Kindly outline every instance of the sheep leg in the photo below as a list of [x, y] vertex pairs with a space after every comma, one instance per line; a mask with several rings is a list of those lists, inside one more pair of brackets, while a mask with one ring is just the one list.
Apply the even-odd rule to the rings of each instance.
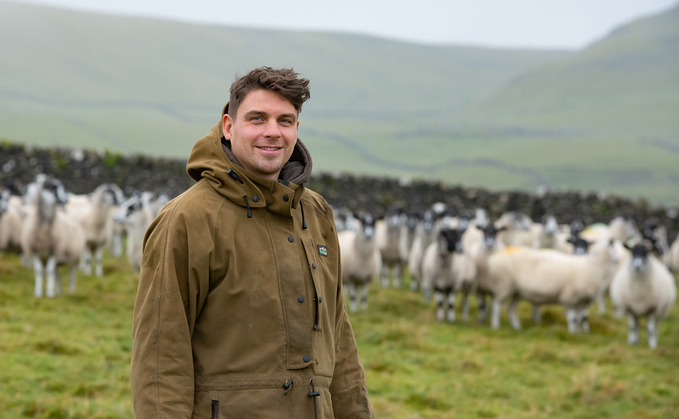
[[463, 293], [462, 308], [462, 320], [466, 323], [469, 319], [469, 303], [468, 299], [469, 295], [467, 292]]
[[350, 307], [349, 309], [351, 313], [353, 313], [357, 312], [358, 308], [357, 299], [357, 288], [355, 284], [351, 283], [349, 285]]
[[38, 256], [33, 256], [33, 263], [35, 278], [35, 283], [34, 296], [40, 299], [43, 295], [43, 265], [41, 261]]
[[513, 297], [510, 302], [508, 309], [509, 313], [511, 327], [516, 330], [521, 330], [522, 328], [517, 312], [517, 308], [519, 299], [515, 297]]
[[422, 290], [424, 298], [425, 303], [430, 303], [431, 299], [431, 288], [429, 284], [425, 282], [423, 282], [422, 285]]
[[606, 290], [603, 286], [600, 291], [597, 294], [596, 299], [598, 310], [600, 314], [604, 314], [606, 309], [605, 301], [604, 296]]
[[56, 270], [56, 256], [50, 256], [47, 261], [46, 266], [46, 297], [51, 298], [55, 297]]
[[76, 290], [76, 275], [77, 269], [75, 263], [71, 263], [69, 266], [69, 293], [74, 294]]
[[569, 333], [575, 333], [578, 331], [577, 322], [577, 312], [572, 308], [566, 308], [566, 313], [568, 328]]
[[657, 321], [655, 315], [652, 314], [648, 316], [647, 325], [648, 338], [649, 348], [654, 350], [657, 346]]
[[103, 268], [102, 264], [103, 256], [103, 247], [100, 247], [96, 249], [95, 257], [96, 269], [96, 276], [99, 277], [103, 277]]
[[123, 245], [122, 236], [119, 234], [115, 234], [112, 239], [112, 253], [114, 257], [121, 257], [123, 252]]
[[453, 323], [454, 323], [456, 319], [455, 306], [455, 292], [451, 292], [446, 295], [448, 313], [447, 311], [447, 318], [448, 322]]
[[440, 323], [444, 320], [445, 315], [444, 306], [443, 308], [445, 298], [443, 293], [438, 291], [435, 291], [435, 298], [437, 305], [437, 318]]
[[585, 333], [589, 333], [590, 331], [590, 325], [588, 315], [588, 308], [586, 307], [580, 311], [579, 319], [579, 323], [582, 331]]
[[92, 255], [91, 251], [89, 247], [86, 247], [83, 253], [82, 261], [82, 265], [81, 267], [85, 274], [85, 275], [90, 276], [92, 275]]
[[388, 288], [389, 286], [389, 267], [385, 264], [383, 264], [381, 268], [381, 284], [383, 288]]
[[638, 321], [635, 315], [631, 313], [628, 313], [628, 344], [633, 345], [638, 343]]
[[369, 286], [365, 284], [361, 286], [361, 309], [363, 310], [367, 310], [368, 306], [368, 292]]
[[499, 329], [500, 325], [500, 317], [502, 304], [503, 300], [495, 296], [492, 302], [491, 325], [492, 329]]
[[485, 322], [486, 314], [487, 314], [486, 309], [486, 297], [485, 295], [481, 293], [477, 293], [478, 307], [478, 319], [479, 323], [483, 323]]
[[417, 278], [414, 274], [411, 273], [410, 275], [411, 281], [410, 283], [411, 291], [415, 292], [418, 290], [419, 286], [419, 282]]
[[400, 264], [396, 264], [394, 267], [393, 274], [393, 287], [396, 288], [400, 288], [402, 282], [403, 272], [402, 266]]

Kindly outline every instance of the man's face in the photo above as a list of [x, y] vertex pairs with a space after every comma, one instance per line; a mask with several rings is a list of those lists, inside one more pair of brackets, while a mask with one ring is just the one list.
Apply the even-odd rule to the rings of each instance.
[[230, 140], [232, 152], [244, 168], [255, 175], [268, 180], [277, 180], [281, 170], [292, 154], [296, 143], [298, 127], [297, 112], [291, 103], [274, 92], [261, 89], [250, 92], [240, 104], [235, 121], [227, 114], [223, 117], [223, 132], [225, 139]]

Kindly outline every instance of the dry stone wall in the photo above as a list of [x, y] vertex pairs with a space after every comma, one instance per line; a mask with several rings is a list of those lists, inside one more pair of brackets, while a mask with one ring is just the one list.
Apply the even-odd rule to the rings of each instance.
[[[560, 222], [567, 223], [578, 217], [588, 224], [596, 222], [608, 222], [617, 215], [632, 218], [640, 227], [646, 220], [653, 219], [668, 227], [671, 241], [679, 229], [678, 209], [651, 205], [643, 199], [634, 200], [614, 195], [601, 195], [583, 192], [550, 192], [535, 194], [518, 191], [491, 191], [481, 188], [452, 186], [430, 181], [411, 181], [346, 174], [319, 173], [313, 175], [306, 186], [322, 194], [332, 205], [358, 211], [384, 212], [388, 207], [397, 207], [406, 210], [418, 210], [426, 208], [437, 202], [445, 202], [455, 213], [466, 213], [477, 207], [486, 208], [494, 218], [506, 211], [518, 211], [528, 214], [535, 220], [548, 213], [555, 215]], [[78, 194], [88, 193], [101, 183], [112, 182], [120, 186], [127, 196], [137, 190], [163, 191], [172, 196], [178, 195], [195, 183], [185, 172], [186, 161], [136, 155], [126, 156], [109, 152], [102, 153], [82, 149], [34, 148], [3, 141], [0, 145], [0, 183], [16, 193], [23, 193], [27, 184], [39, 173], [51, 174], [60, 179], [69, 191]]]

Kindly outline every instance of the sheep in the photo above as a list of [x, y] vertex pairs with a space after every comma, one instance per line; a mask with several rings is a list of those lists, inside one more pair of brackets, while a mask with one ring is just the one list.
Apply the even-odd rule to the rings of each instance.
[[[463, 246], [469, 253], [475, 263], [476, 274], [475, 281], [478, 304], [478, 319], [479, 323], [484, 323], [486, 315], [486, 296], [490, 294], [492, 295], [491, 280], [488, 275], [488, 269], [487, 265], [489, 257], [493, 254], [504, 249], [505, 245], [497, 239], [497, 234], [505, 230], [507, 227], [496, 228], [493, 223], [486, 222], [485, 226], [482, 227], [475, 224], [475, 228], [470, 228], [465, 231], [462, 238], [463, 242]], [[463, 306], [463, 318], [469, 307]]]
[[660, 260], [669, 268], [672, 264], [672, 256], [668, 242], [667, 230], [666, 230], [665, 226], [661, 225], [655, 220], [648, 220], [644, 225], [642, 232], [643, 238], [651, 242], [656, 253]]
[[375, 277], [379, 276], [382, 264], [381, 254], [376, 244], [376, 236], [375, 219], [371, 214], [367, 213], [358, 218], [356, 231], [346, 230], [338, 233], [341, 257], [342, 280], [348, 286], [350, 301], [350, 312], [358, 311], [357, 293], [361, 293], [361, 305], [363, 309], [367, 309], [367, 303], [368, 287]]
[[109, 240], [107, 233], [112, 230], [108, 224], [112, 221], [111, 210], [120, 203], [120, 198], [122, 194], [119, 187], [111, 183], [107, 183], [99, 186], [91, 193], [89, 202], [86, 204], [69, 208], [68, 213], [78, 221], [85, 233], [86, 241], [86, 247], [84, 257], [84, 264], [83, 269], [87, 275], [92, 275], [92, 265], [91, 261], [92, 255], [95, 255], [96, 273], [97, 277], [102, 277], [103, 273], [102, 260], [104, 247]]
[[117, 224], [125, 227], [127, 234], [126, 256], [130, 265], [136, 272], [140, 272], [142, 256], [143, 239], [146, 231], [154, 219], [153, 208], [144, 202], [142, 196], [138, 194], [134, 194], [131, 198], [124, 202], [117, 210], [114, 219]]
[[589, 332], [588, 307], [611, 274], [614, 261], [613, 242], [609, 240], [602, 240], [594, 245], [589, 254], [583, 256], [566, 254], [552, 250], [540, 250], [514, 246], [492, 255], [488, 262], [489, 275], [492, 279], [491, 284], [493, 296], [491, 327], [498, 329], [500, 324], [500, 310], [504, 299], [511, 298], [509, 312], [512, 329], [521, 330], [521, 324], [515, 309], [520, 299], [536, 304], [562, 304], [566, 310], [569, 332], [574, 333], [581, 327], [584, 332]]
[[407, 265], [411, 280], [411, 291], [417, 291], [420, 285], [421, 279], [421, 269], [423, 256], [426, 249], [435, 239], [437, 231], [436, 226], [436, 219], [433, 211], [429, 210], [422, 213], [421, 221], [417, 225], [412, 246], [409, 255]]
[[542, 217], [542, 223], [534, 223], [531, 229], [533, 233], [533, 243], [531, 247], [541, 249], [539, 248], [559, 250], [564, 253], [573, 253], [573, 246], [568, 241], [569, 235], [563, 233], [560, 229], [555, 217], [550, 215]]
[[32, 191], [31, 203], [32, 209], [27, 215], [22, 227], [21, 241], [24, 254], [32, 255], [35, 278], [34, 296], [40, 298], [43, 294], [43, 270], [47, 273], [46, 290], [46, 296], [50, 298], [54, 297], [56, 292], [61, 292], [61, 283], [58, 279], [57, 264], [66, 264], [70, 267], [69, 284], [69, 291], [74, 294], [76, 286], [76, 269], [85, 245], [84, 235], [77, 221], [68, 216], [60, 206], [67, 199], [60, 181], [50, 178], [43, 178]]
[[[473, 280], [476, 274], [475, 264], [469, 255], [464, 253], [463, 246], [461, 239], [462, 234], [459, 230], [444, 228], [438, 233], [435, 241], [428, 246], [425, 252], [422, 264], [422, 287], [427, 303], [431, 298], [431, 289], [435, 291], [437, 306], [437, 319], [442, 322], [446, 316], [450, 323], [455, 322], [455, 292], [464, 292], [466, 297], [473, 287]], [[447, 317], [444, 305], [444, 301], [447, 305]]]
[[673, 243], [670, 249], [671, 259], [670, 257], [671, 263], [671, 269], [675, 272], [679, 272], [679, 234]]
[[664, 264], [653, 255], [652, 248], [643, 243], [639, 243], [631, 247], [624, 243], [625, 248], [631, 251], [631, 256], [613, 278], [610, 288], [610, 297], [615, 306], [628, 315], [628, 341], [630, 345], [638, 343], [638, 317], [647, 316], [648, 345], [653, 350], [657, 347], [657, 322], [671, 310], [676, 298], [676, 286], [672, 275]]
[[410, 254], [415, 238], [417, 227], [419, 223], [419, 213], [412, 213], [404, 214], [404, 221], [401, 227], [401, 233], [399, 239], [399, 254], [403, 267], [407, 266]]
[[529, 247], [533, 246], [535, 240], [532, 228], [533, 223], [526, 215], [515, 212], [506, 212], [494, 223], [497, 228], [507, 227], [498, 235], [498, 239], [507, 246], [524, 246]]
[[403, 269], [404, 265], [399, 248], [400, 239], [402, 232], [402, 226], [404, 223], [404, 219], [398, 211], [390, 210], [384, 219], [376, 223], [375, 240], [382, 257], [381, 280], [382, 287], [389, 287], [389, 273], [393, 270], [393, 286], [399, 289], [403, 276]]
[[21, 252], [21, 240], [22, 216], [18, 207], [12, 204], [11, 194], [8, 190], [4, 190], [0, 195], [0, 252], [7, 251], [15, 253]]
[[350, 210], [343, 208], [333, 209], [334, 217], [336, 225], [336, 229], [338, 233], [342, 231], [349, 230], [353, 231], [356, 227], [356, 220]]
[[640, 239], [641, 235], [634, 224], [634, 222], [630, 220], [626, 220], [621, 217], [615, 217], [609, 224], [609, 238], [620, 241], [621, 243], [625, 243], [629, 240], [634, 239]]

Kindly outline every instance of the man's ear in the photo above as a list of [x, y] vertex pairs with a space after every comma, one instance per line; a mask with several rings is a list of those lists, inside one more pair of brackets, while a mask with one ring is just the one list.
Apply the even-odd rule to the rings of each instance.
[[229, 114], [224, 114], [222, 124], [222, 131], [223, 135], [226, 140], [230, 140], [232, 136], [231, 131], [231, 130], [233, 126], [233, 122]]

